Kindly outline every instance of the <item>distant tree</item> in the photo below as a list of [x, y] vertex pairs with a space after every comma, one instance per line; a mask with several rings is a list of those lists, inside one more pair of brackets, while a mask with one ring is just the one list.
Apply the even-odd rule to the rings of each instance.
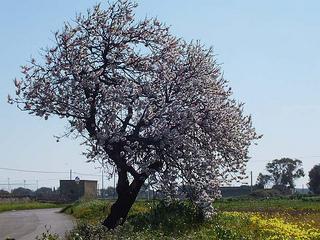
[[98, 5], [84, 15], [79, 15], [72, 24], [66, 23], [62, 31], [55, 33], [55, 44], [43, 52], [44, 60], [38, 61], [32, 58], [28, 65], [22, 68], [23, 78], [15, 80], [17, 98], [12, 99], [9, 95], [8, 102], [17, 104], [19, 108], [30, 113], [48, 119], [51, 115], [67, 119], [68, 127], [64, 136], [82, 137], [88, 150], [86, 155], [89, 161], [103, 161], [107, 171], [117, 170], [118, 179], [117, 188], [118, 198], [111, 208], [110, 214], [103, 223], [109, 229], [114, 228], [125, 221], [128, 213], [146, 179], [151, 178], [157, 188], [162, 189], [169, 198], [175, 198], [179, 184], [189, 183], [196, 192], [193, 200], [202, 210], [205, 217], [213, 214], [212, 201], [220, 196], [219, 187], [223, 182], [242, 179], [248, 159], [248, 149], [253, 140], [259, 139], [252, 125], [250, 116], [246, 116], [243, 111], [243, 106], [231, 97], [232, 93], [220, 70], [220, 65], [216, 63], [212, 49], [207, 49], [197, 41], [188, 43], [171, 34], [168, 27], [156, 19], [135, 20], [134, 9], [137, 5], [130, 1], [120, 0], [113, 2], [106, 11]]
[[33, 191], [29, 189], [21, 187], [18, 188], [14, 189], [13, 189], [11, 193], [13, 194], [11, 195], [18, 196], [31, 196], [33, 195]]
[[272, 178], [270, 175], [265, 175], [261, 173], [260, 172], [257, 178], [256, 187], [259, 189], [263, 189], [265, 188], [267, 184], [271, 182]]
[[42, 187], [40, 188], [35, 191], [35, 195], [38, 196], [44, 196], [49, 195], [53, 193], [52, 189], [47, 187]]
[[8, 191], [4, 190], [1, 189], [0, 192], [0, 196], [9, 196], [10, 194]]
[[275, 187], [279, 189], [287, 188], [292, 189], [295, 187], [294, 181], [299, 178], [304, 176], [304, 172], [302, 167], [302, 163], [301, 161], [297, 159], [286, 158], [282, 158], [280, 159], [276, 159], [266, 165], [266, 170], [269, 172]]
[[308, 185], [309, 185], [309, 190], [315, 194], [320, 194], [320, 164], [317, 165], [315, 165], [309, 172], [309, 178], [310, 180]]

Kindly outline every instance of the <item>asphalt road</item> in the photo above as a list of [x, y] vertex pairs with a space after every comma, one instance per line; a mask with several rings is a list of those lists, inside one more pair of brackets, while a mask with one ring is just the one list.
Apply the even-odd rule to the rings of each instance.
[[29, 210], [15, 211], [5, 212], [0, 214], [0, 240], [6, 239], [8, 236], [17, 240], [33, 240], [38, 235], [46, 231], [46, 228], [50, 228], [50, 231], [59, 234], [59, 236], [64, 237], [65, 232], [69, 231], [73, 228], [74, 224], [73, 219], [69, 216], [65, 214], [59, 213], [60, 209], [55, 208], [53, 209], [43, 209]]

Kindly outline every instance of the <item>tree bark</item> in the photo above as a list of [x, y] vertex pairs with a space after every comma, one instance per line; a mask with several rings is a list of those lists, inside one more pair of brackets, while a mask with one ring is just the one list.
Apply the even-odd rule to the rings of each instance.
[[115, 203], [111, 207], [111, 211], [107, 218], [103, 222], [102, 224], [109, 229], [113, 229], [119, 225], [123, 224], [127, 217], [128, 213], [136, 199], [137, 196], [143, 184], [144, 184], [145, 178], [141, 177], [140, 179], [134, 179], [130, 185], [127, 176], [127, 172], [123, 171], [119, 171], [119, 178], [116, 190], [118, 194], [118, 198]]

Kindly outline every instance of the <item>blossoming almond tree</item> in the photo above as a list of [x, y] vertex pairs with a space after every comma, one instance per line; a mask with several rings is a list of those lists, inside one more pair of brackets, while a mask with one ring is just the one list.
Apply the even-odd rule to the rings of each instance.
[[231, 99], [231, 91], [221, 74], [220, 68], [215, 60], [211, 49], [206, 49], [198, 42], [188, 43], [171, 35], [168, 28], [156, 19], [134, 20], [135, 4], [130, 1], [122, 0], [110, 4], [108, 9], [104, 10], [98, 5], [84, 15], [78, 15], [73, 25], [66, 23], [62, 31], [55, 33], [55, 46], [44, 50], [44, 59], [39, 63], [34, 59], [22, 69], [23, 79], [15, 80], [16, 97], [8, 99], [10, 103], [15, 103], [22, 110], [47, 119], [54, 114], [67, 120], [68, 130], [67, 134], [83, 138], [87, 148], [86, 155], [89, 161], [102, 161], [108, 169], [116, 168], [118, 177], [117, 188], [118, 198], [111, 208], [111, 212], [102, 224], [111, 229], [124, 222], [131, 207], [134, 202], [141, 187], [148, 177], [169, 197], [174, 197], [179, 185], [189, 186], [189, 197], [200, 206], [207, 217], [212, 213], [212, 201], [219, 196], [219, 186], [224, 182], [238, 179], [243, 176], [247, 160], [248, 148], [253, 140], [259, 138], [252, 127], [250, 117], [243, 114], [242, 105]]

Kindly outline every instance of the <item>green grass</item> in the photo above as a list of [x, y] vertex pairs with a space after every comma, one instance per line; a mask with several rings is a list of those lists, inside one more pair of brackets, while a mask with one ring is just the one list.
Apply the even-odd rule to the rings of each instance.
[[[127, 220], [125, 224], [112, 231], [107, 231], [100, 224], [103, 219], [108, 215], [112, 202], [99, 200], [85, 201], [80, 201], [66, 208], [65, 212], [71, 214], [79, 220], [76, 228], [70, 235], [70, 240], [117, 239], [195, 239], [230, 240], [254, 240], [277, 239], [285, 240], [300, 239], [284, 237], [281, 238], [273, 237], [284, 233], [270, 233], [272, 226], [265, 226], [263, 230], [259, 225], [253, 223], [251, 216], [258, 216], [262, 219], [283, 219], [289, 224], [295, 224], [302, 227], [306, 224], [312, 225], [316, 229], [320, 229], [320, 203], [319, 198], [307, 199], [279, 199], [258, 200], [256, 199], [223, 199], [214, 203], [214, 206], [219, 209], [219, 213], [209, 220], [203, 220], [197, 209], [191, 204], [187, 202], [176, 202], [168, 205], [162, 202], [155, 202], [139, 201], [135, 203], [130, 212]], [[302, 238], [305, 239], [320, 240], [318, 238]], [[268, 224], [274, 222], [266, 220]], [[281, 223], [279, 229], [282, 227]]]
[[[267, 212], [271, 213], [276, 212], [320, 212], [320, 197], [311, 197], [313, 198], [291, 199], [286, 198], [282, 199], [278, 198], [272, 199], [255, 199], [249, 198], [241, 199], [234, 198], [217, 200], [213, 205], [219, 211], [233, 211], [256, 212]], [[111, 206], [113, 202], [109, 200], [93, 200], [89, 201], [81, 200], [67, 207], [64, 211], [65, 212], [72, 215], [77, 219], [93, 221], [99, 221], [108, 215]], [[159, 203], [156, 201], [137, 201], [133, 206], [129, 213], [129, 217], [138, 213], [145, 213], [150, 211], [155, 204]]]
[[[170, 204], [166, 204], [162, 202], [158, 202], [157, 207], [152, 206], [156, 203], [144, 201], [139, 201], [135, 203], [129, 213], [127, 222], [122, 226], [113, 231], [106, 231], [99, 223], [108, 212], [112, 202], [95, 200], [89, 202], [81, 201], [65, 210], [80, 220], [78, 225], [70, 239], [75, 239], [76, 234], [80, 234], [80, 236], [85, 236], [82, 240], [97, 239], [166, 239], [186, 239], [185, 237], [190, 235], [203, 228], [204, 221], [197, 208], [193, 205], [187, 202], [177, 202]], [[103, 214], [100, 213], [102, 209]]]
[[65, 205], [50, 203], [44, 203], [33, 201], [31, 202], [18, 202], [4, 203], [0, 203], [0, 212], [10, 211], [15, 210], [23, 210], [34, 209], [53, 208], [57, 208], [62, 207]]
[[291, 211], [301, 211], [316, 212], [320, 212], [320, 201], [316, 200], [320, 198], [313, 198], [291, 199], [279, 199], [274, 199], [229, 199], [231, 200], [225, 199], [219, 200], [214, 203], [214, 207], [221, 211], [237, 211], [260, 212], [270, 212]]
[[[100, 222], [109, 214], [110, 208], [113, 202], [108, 200], [89, 200], [91, 201], [84, 200], [80, 200], [71, 205], [65, 207], [62, 211], [73, 216], [77, 219], [81, 220], [85, 220], [93, 223]], [[141, 201], [137, 201], [131, 209], [129, 213], [129, 217], [136, 214], [148, 212], [151, 208], [153, 204], [152, 202]]]

